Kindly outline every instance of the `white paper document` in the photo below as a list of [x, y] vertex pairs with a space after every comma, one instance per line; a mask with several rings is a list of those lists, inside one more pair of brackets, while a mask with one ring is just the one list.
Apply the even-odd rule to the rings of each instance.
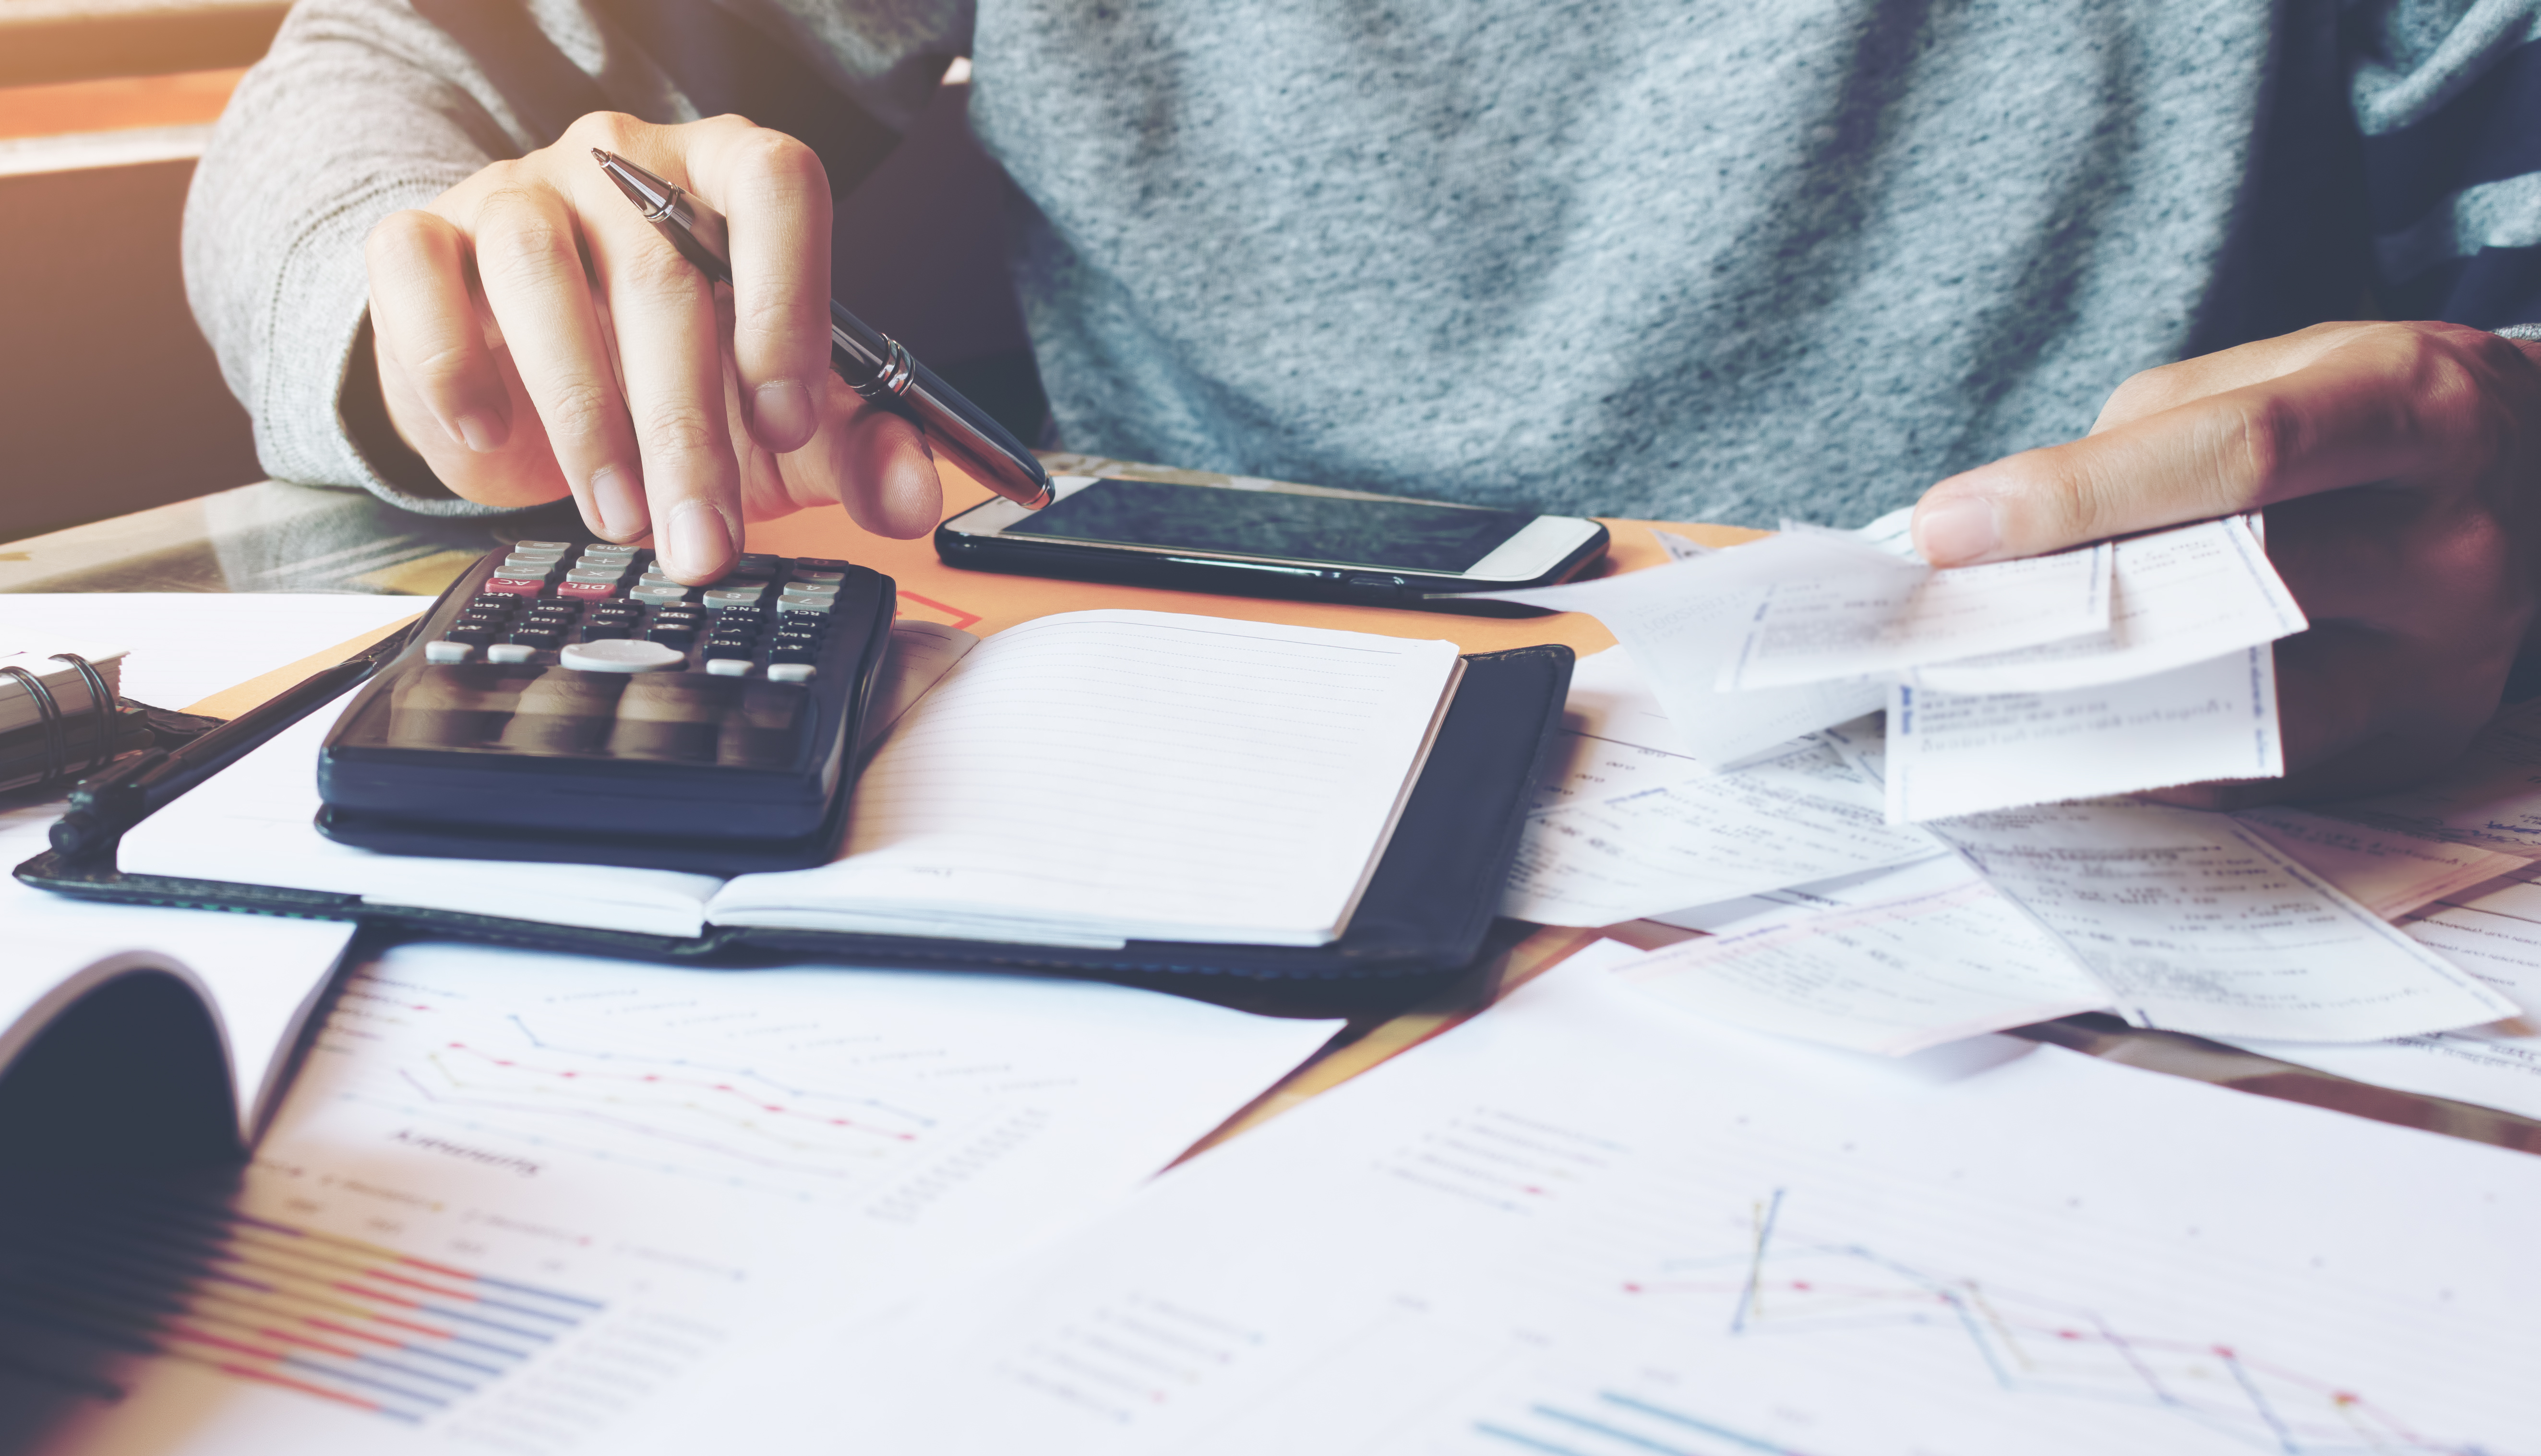
[[2531, 868], [2525, 856], [2478, 845], [2425, 837], [2285, 806], [2268, 806], [2234, 813], [2231, 817], [2256, 831], [2288, 855], [2316, 871], [2350, 897], [2385, 919], [2395, 919], [2442, 898]]
[[2380, 828], [2505, 850], [2541, 859], [2541, 699], [2504, 711], [2484, 729], [2459, 764], [2427, 783], [2390, 794], [2324, 806], [2322, 812]]
[[1884, 690], [1875, 682], [1831, 683], [1730, 693], [1716, 691], [1714, 683], [1739, 648], [1757, 594], [1775, 583], [1866, 573], [1880, 580], [1921, 570], [1845, 537], [1790, 533], [1669, 564], [1574, 584], [1478, 596], [1592, 615], [1613, 632], [1644, 674], [1680, 737], [1680, 746], [1708, 763], [1725, 764], [1767, 751], [1812, 731], [1878, 709]]
[[2284, 771], [2272, 647], [2262, 647], [2127, 682], [2049, 692], [1965, 695], [1897, 685], [1890, 690], [1887, 720], [1887, 812], [1892, 823], [1917, 823], [2037, 803], [2138, 792], [2206, 780], [2277, 777]]
[[1936, 663], [1908, 670], [1905, 680], [1922, 689], [1960, 693], [2037, 693], [2094, 687], [2142, 678], [2263, 646], [2306, 628], [2308, 620], [2271, 564], [2250, 523], [2257, 518], [2244, 516], [2200, 523], [2118, 542], [2113, 548], [2113, 598], [2106, 630], [2010, 653]]
[[2359, 1042], [2477, 1025], [2514, 1014], [2514, 1003], [2388, 924], [2252, 831], [2226, 816], [2149, 804], [2097, 803], [2045, 806], [1944, 822], [1928, 828], [1966, 855], [1992, 886], [2028, 910], [2107, 988], [2120, 1011], [2135, 1024], [2205, 1035]]
[[1704, 772], [1711, 766], [1685, 751], [1645, 679], [1623, 648], [1615, 647], [1577, 659], [1567, 693], [1555, 761], [1538, 782], [1532, 811], [1601, 801], [1629, 791]]
[[2245, 1038], [2219, 1039], [2244, 1050], [2371, 1085], [2486, 1107], [2541, 1120], [2541, 1035], [2503, 1035], [2480, 1031], [2439, 1033], [2356, 1045], [2285, 1042]]
[[1865, 906], [1795, 910], [1661, 949], [1619, 969], [1616, 974], [1646, 993], [1696, 1013], [1774, 1033], [1882, 1055], [1903, 1056], [1975, 1035], [2109, 1006], [2111, 996], [2060, 944], [1957, 859], [1943, 859], [1890, 873], [1896, 893]]
[[2103, 545], [2044, 556], [1937, 571], [1907, 561], [1876, 571], [1849, 562], [1840, 575], [1779, 582], [1764, 588], [1753, 609], [1736, 654], [1722, 667], [1716, 687], [1730, 691], [1897, 675], [1929, 664], [2103, 634], [2110, 628], [2112, 547]]
[[1777, 756], [1728, 772], [1691, 776], [1599, 801], [1530, 815], [1500, 909], [1504, 915], [1541, 924], [1602, 926], [1686, 907], [1927, 857], [1935, 844], [1917, 829], [1884, 824], [1877, 785], [1824, 743], [1810, 739]]
[[2513, 1001], [2523, 1016], [2541, 1024], [2541, 871], [2527, 864], [2516, 879], [2425, 907], [2399, 926], [2412, 939], [2440, 953], [2446, 960]]
[[[0, 1321], [0, 1402], [18, 1450], [55, 1456], [381, 1456], [465, 1450], [542, 1456], [623, 1451], [690, 1391], [728, 1377], [744, 1353], [808, 1325], [862, 1319], [944, 1286], [1108, 1207], [1316, 1049], [1338, 1023], [1271, 1020], [1127, 987], [977, 975], [812, 969], [706, 973], [468, 947], [406, 946], [351, 979], [317, 1036], [297, 1084], [235, 1196], [108, 1200], [93, 1224], [9, 1251], [46, 1275], [12, 1287], [12, 1309], [37, 1324]], [[101, 1357], [100, 1340], [128, 1341], [127, 1352]]]
[[1954, 878], [1971, 873], [1952, 851], [1940, 850], [1931, 857], [1891, 867], [1882, 867], [1677, 910], [1643, 917], [1662, 924], [1715, 934], [1794, 917], [1799, 914], [1873, 905], [1921, 886], [1920, 877], [1927, 872]]
[[2541, 1426], [2541, 1383], [2529, 1378], [2541, 1262], [2528, 1257], [2541, 1159], [1999, 1040], [1892, 1063], [1708, 1026], [1564, 966], [1475, 1020], [1169, 1175], [1117, 1214], [857, 1341], [811, 1343], [723, 1405], [663, 1431], [650, 1452], [728, 1450], [774, 1456], [850, 1451], [961, 1456], [2244, 1456], [2250, 1452], [2520, 1453]]
[[1717, 548], [1703, 544], [1682, 534], [1653, 527], [1649, 530], [1651, 536], [1670, 560], [1683, 560], [1712, 554]]
[[[1861, 527], [1842, 533], [1862, 544], [1895, 556], [1922, 564], [1926, 564], [1913, 541], [1912, 522], [1917, 508], [1909, 505], [1890, 512]], [[1784, 531], [1825, 529], [1785, 518], [1780, 526]]]
[[1728, 764], [1884, 705], [1899, 746], [1890, 819], [1903, 823], [2215, 779], [2282, 775], [2272, 643], [2306, 626], [2301, 611], [2267, 559], [2253, 517], [2230, 517], [2042, 557], [1934, 571], [1911, 552], [1907, 513], [1896, 513], [1855, 533], [1793, 526], [1769, 540], [1591, 582], [1493, 595], [1516, 602], [1597, 615], [1643, 669], [1683, 747], [1709, 764]]
[[158, 706], [181, 709], [214, 693], [334, 646], [357, 635], [430, 609], [430, 597], [299, 593], [0, 593], [0, 642], [36, 634], [57, 634], [118, 643], [130, 649], [119, 690], [123, 695]]
[[2344, 1046], [2236, 1039], [2235, 1046], [2372, 1084], [2482, 1105], [2541, 1120], [2541, 885], [2531, 884], [2528, 861], [2520, 880], [2432, 906], [2401, 924], [2402, 931], [2516, 1003], [2521, 1014], [2506, 1022], [2463, 1032], [2437, 1033], [2359, 1046]]

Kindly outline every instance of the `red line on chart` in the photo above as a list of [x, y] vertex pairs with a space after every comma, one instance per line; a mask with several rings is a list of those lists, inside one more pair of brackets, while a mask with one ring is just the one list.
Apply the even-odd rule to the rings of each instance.
[[694, 1089], [736, 1098], [753, 1110], [836, 1127], [898, 1141], [915, 1141], [918, 1134], [874, 1127], [853, 1120], [798, 1110], [784, 1105], [764, 1103], [732, 1084], [653, 1073], [625, 1073], [554, 1068], [528, 1063], [455, 1041], [446, 1048], [500, 1068], [554, 1076], [566, 1080], [611, 1081], [637, 1084], [657, 1084]]

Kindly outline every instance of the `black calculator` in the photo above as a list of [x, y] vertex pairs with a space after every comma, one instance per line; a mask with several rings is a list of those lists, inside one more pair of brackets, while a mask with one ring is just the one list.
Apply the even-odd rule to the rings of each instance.
[[444, 594], [399, 655], [362, 687], [327, 739], [319, 762], [320, 831], [341, 842], [392, 852], [645, 866], [724, 874], [814, 866], [832, 859], [842, 837], [857, 732], [887, 652], [897, 594], [892, 579], [841, 560], [744, 554], [723, 578], [699, 588], [670, 580], [650, 550], [615, 545], [526, 541], [483, 558]]

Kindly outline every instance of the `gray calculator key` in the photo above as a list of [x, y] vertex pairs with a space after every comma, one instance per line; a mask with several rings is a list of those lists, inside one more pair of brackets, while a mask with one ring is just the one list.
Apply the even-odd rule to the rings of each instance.
[[660, 584], [647, 582], [639, 584], [629, 595], [633, 600], [663, 605], [686, 602], [690, 590], [675, 583]]
[[809, 683], [817, 675], [814, 665], [801, 663], [779, 663], [770, 665], [765, 671], [769, 681], [779, 683]]
[[633, 674], [677, 668], [686, 662], [685, 654], [665, 644], [620, 637], [563, 646], [559, 654], [562, 667], [578, 671]]
[[515, 543], [512, 548], [517, 551], [548, 551], [558, 553], [571, 549], [571, 544], [566, 542], [535, 541], [525, 541]]
[[710, 589], [704, 592], [702, 600], [708, 608], [721, 607], [756, 606], [764, 597], [764, 589], [757, 586], [744, 587], [731, 587]]
[[819, 584], [835, 585], [843, 582], [844, 573], [835, 571], [798, 570], [792, 573], [788, 585]]

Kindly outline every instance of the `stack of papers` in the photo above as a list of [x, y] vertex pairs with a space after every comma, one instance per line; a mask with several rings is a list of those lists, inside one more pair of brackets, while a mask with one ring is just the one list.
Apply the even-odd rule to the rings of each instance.
[[1501, 599], [1597, 616], [1646, 674], [1684, 752], [1711, 765], [1730, 765], [1866, 713], [1886, 709], [1890, 764], [1881, 808], [1888, 822], [1902, 824], [2221, 778], [2271, 777], [2283, 773], [2270, 644], [2308, 623], [2268, 561], [2252, 516], [2222, 519], [2038, 558], [1938, 571], [1901, 553], [1901, 515], [1852, 534], [1798, 528], [1751, 545], [1582, 584], [1496, 594]]
[[[2277, 807], [2223, 815], [2115, 798], [1994, 811], [1919, 825], [1886, 824], [1898, 752], [1877, 714], [1843, 722], [1723, 769], [1700, 758], [1622, 648], [1581, 661], [1557, 776], [1541, 788], [1501, 909], [1507, 915], [1588, 928], [1643, 917], [1707, 934], [1639, 957], [1617, 973], [1650, 996], [1717, 1019], [1858, 1051], [1900, 1056], [1972, 1035], [2087, 1010], [2113, 1011], [2137, 1024], [2230, 1040], [2290, 1059], [2344, 1068], [2368, 1049], [2377, 1071], [2407, 1057], [2430, 1068], [2373, 1078], [2505, 1106], [2541, 1105], [2541, 1039], [2515, 1041], [2516, 1016], [2541, 1016], [2541, 832], [2520, 840], [2521, 825], [2541, 825], [2541, 792], [2501, 807], [2485, 784], [2530, 787], [2505, 769], [2541, 726], [2510, 717], [2461, 774], [2419, 795], [2315, 811]], [[2501, 911], [2501, 884], [2520, 896]]]

